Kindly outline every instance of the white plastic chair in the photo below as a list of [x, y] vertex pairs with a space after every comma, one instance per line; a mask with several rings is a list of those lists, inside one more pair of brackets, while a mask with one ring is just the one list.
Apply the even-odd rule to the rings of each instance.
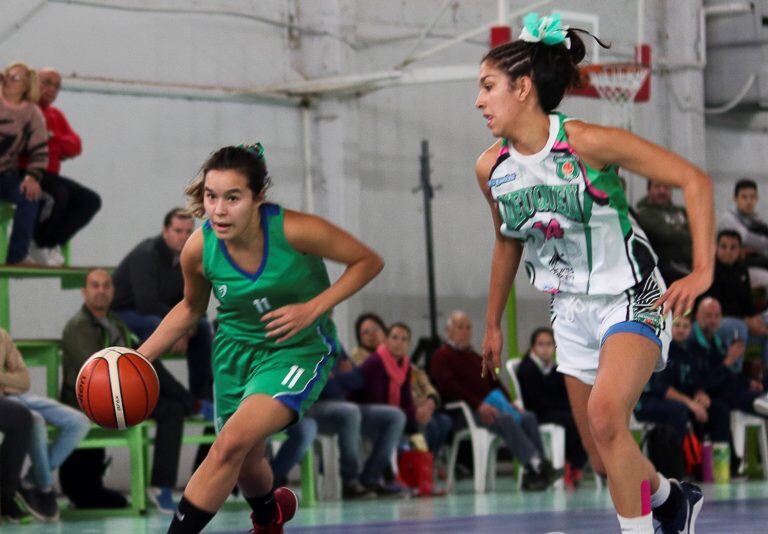
[[[318, 434], [315, 441], [319, 446], [320, 450], [321, 462], [315, 462], [315, 478], [317, 486], [317, 495], [318, 499], [323, 501], [338, 500], [341, 498], [341, 481], [340, 472], [339, 451], [336, 434]], [[319, 464], [322, 463], [322, 473], [319, 473]]]
[[[318, 434], [315, 441], [319, 446], [320, 450], [321, 462], [315, 462], [315, 474], [317, 498], [322, 501], [340, 500], [342, 496], [339, 455], [338, 438], [338, 434]], [[394, 450], [390, 458], [391, 468], [396, 477], [398, 473], [397, 454], [397, 450]], [[323, 469], [321, 474], [319, 471], [319, 464], [322, 463]]]
[[[552, 423], [539, 424], [539, 430], [541, 434], [546, 456], [548, 456], [552, 464], [555, 469], [565, 469], [565, 429], [560, 425]], [[514, 389], [517, 401], [524, 409], [524, 403], [519, 382], [516, 374], [522, 359], [509, 359], [506, 363], [507, 371], [510, 376], [511, 382]], [[562, 476], [552, 485], [557, 488], [564, 488], [564, 480]], [[519, 483], [522, 481], [519, 476]]]
[[655, 427], [655, 423], [638, 421], [633, 412], [630, 416], [629, 429], [632, 434], [638, 433], [642, 444], [643, 453], [648, 457], [648, 441], [646, 438], [648, 432]]
[[759, 428], [758, 439], [764, 479], [768, 479], [768, 438], [765, 418], [737, 410], [731, 411], [731, 430], [733, 438], [734, 447], [736, 455], [743, 459], [745, 457], [746, 441], [746, 431], [748, 427], [754, 426]]
[[[466, 402], [460, 401], [448, 403], [444, 406], [446, 410], [461, 411], [468, 427], [455, 432], [453, 442], [449, 452], [447, 482], [448, 491], [454, 490], [455, 480], [455, 471], [460, 442], [468, 439], [471, 441], [473, 460], [474, 488], [476, 493], [485, 493], [488, 488], [488, 480], [491, 479], [491, 486], [495, 486], [495, 458], [497, 449], [501, 442], [500, 438], [488, 430], [478, 425], [470, 408]], [[494, 469], [489, 469], [491, 462]], [[488, 461], [493, 456], [493, 462]]]

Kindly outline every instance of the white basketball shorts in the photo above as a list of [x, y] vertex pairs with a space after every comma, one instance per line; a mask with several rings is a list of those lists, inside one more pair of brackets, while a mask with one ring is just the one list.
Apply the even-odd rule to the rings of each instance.
[[[554, 295], [551, 304], [551, 320], [555, 335], [558, 372], [575, 377], [586, 384], [593, 385], [596, 378], [601, 347], [608, 337], [617, 333], [633, 333], [646, 337], [658, 345], [660, 350], [656, 371], [665, 368], [671, 336], [671, 321], [669, 315], [665, 317], [660, 309], [652, 309], [652, 305], [665, 291], [666, 287], [657, 268], [646, 279], [619, 295], [587, 295], [562, 293]], [[627, 358], [633, 357], [627, 353]]]

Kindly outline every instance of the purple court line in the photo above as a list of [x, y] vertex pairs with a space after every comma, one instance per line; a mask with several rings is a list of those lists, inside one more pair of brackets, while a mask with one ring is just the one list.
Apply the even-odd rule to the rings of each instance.
[[[341, 524], [334, 525], [286, 527], [286, 533], [336, 534], [345, 530], [357, 534], [401, 534], [410, 530], [422, 534], [443, 534], [456, 532], [479, 534], [488, 534], [502, 532], [506, 534], [542, 534], [555, 533], [578, 534], [594, 534], [598, 532], [615, 532], [619, 529], [615, 514], [612, 509], [579, 509], [575, 510], [531, 512], [477, 516], [447, 517], [430, 519]], [[745, 499], [706, 502], [698, 521], [696, 531], [700, 534], [728, 534], [768, 532], [768, 499]], [[235, 534], [231, 531], [218, 534]]]

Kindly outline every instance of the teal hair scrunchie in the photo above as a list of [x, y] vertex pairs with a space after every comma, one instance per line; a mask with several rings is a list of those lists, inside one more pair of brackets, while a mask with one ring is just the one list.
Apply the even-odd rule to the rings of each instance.
[[237, 145], [237, 149], [238, 148], [242, 149], [258, 157], [264, 158], [264, 146], [259, 142], [251, 144], [245, 144], [245, 143]]
[[563, 43], [568, 48], [570, 48], [570, 40], [567, 36], [567, 31], [570, 27], [562, 24], [562, 18], [560, 14], [554, 13], [548, 16], [539, 17], [538, 13], [532, 12], [523, 17], [523, 26], [519, 38], [524, 41], [529, 42], [542, 42], [543, 44], [551, 46]]

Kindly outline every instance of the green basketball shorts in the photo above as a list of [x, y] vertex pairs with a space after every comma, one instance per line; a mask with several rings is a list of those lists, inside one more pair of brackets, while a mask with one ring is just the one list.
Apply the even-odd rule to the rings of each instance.
[[219, 335], [214, 342], [213, 359], [215, 425], [218, 432], [246, 398], [254, 394], [268, 395], [284, 404], [296, 413], [296, 420], [300, 419], [306, 411], [317, 399], [324, 387], [334, 363], [335, 339], [326, 335], [318, 326], [317, 331], [317, 342], [267, 350]]

